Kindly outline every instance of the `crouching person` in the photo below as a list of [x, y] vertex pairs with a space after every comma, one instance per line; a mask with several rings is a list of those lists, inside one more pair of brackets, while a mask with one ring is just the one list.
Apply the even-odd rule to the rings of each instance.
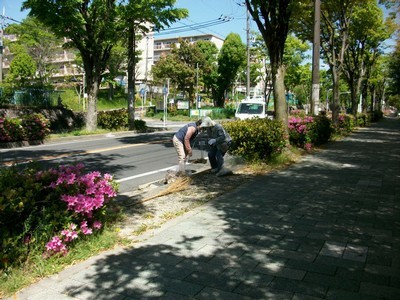
[[202, 122], [203, 123], [199, 126], [207, 131], [209, 149], [208, 152], [208, 156], [211, 167], [211, 172], [219, 176], [225, 175], [231, 171], [224, 170], [224, 157], [229, 148], [231, 144], [232, 140], [228, 133], [225, 130], [222, 125], [215, 122], [208, 117], [205, 117]]

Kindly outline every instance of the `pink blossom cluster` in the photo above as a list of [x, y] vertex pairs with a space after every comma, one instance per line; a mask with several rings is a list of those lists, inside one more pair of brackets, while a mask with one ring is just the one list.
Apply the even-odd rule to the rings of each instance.
[[[46, 251], [45, 256], [49, 256], [56, 253], [67, 254], [67, 249], [66, 243], [70, 243], [79, 237], [79, 234], [86, 235], [91, 235], [94, 230], [98, 230], [102, 228], [102, 223], [94, 218], [95, 213], [105, 206], [103, 205], [117, 195], [116, 191], [112, 184], [113, 179], [111, 175], [107, 174], [103, 176], [97, 171], [91, 172], [86, 174], [82, 174], [84, 164], [78, 164], [74, 166], [69, 165], [61, 166], [57, 169], [51, 169], [46, 172], [57, 178], [50, 183], [49, 187], [55, 189], [62, 189], [61, 200], [67, 202], [67, 208], [76, 219], [81, 219], [79, 227], [74, 224], [70, 224], [68, 228], [61, 231], [61, 234], [53, 237], [46, 245]], [[42, 172], [35, 175], [38, 177], [45, 177], [46, 173]]]
[[311, 151], [312, 147], [312, 143], [310, 141], [310, 137], [308, 136], [309, 132], [309, 125], [314, 122], [314, 118], [311, 116], [303, 116], [305, 117], [297, 116], [293, 116], [289, 118], [288, 126], [289, 130], [291, 133], [291, 135], [299, 146], [302, 146], [305, 150], [310, 151]]
[[290, 117], [289, 120], [289, 126], [288, 124], [289, 130], [295, 130], [299, 133], [302, 134], [306, 134], [307, 132], [307, 125], [308, 123], [312, 123], [314, 120], [315, 119], [311, 116], [305, 116], [304, 118], [298, 117]]

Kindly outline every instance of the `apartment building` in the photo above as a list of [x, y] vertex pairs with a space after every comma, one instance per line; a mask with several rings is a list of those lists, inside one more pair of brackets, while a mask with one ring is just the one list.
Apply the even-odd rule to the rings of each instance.
[[194, 43], [201, 40], [210, 41], [215, 44], [218, 49], [222, 47], [224, 40], [214, 35], [210, 34], [204, 34], [200, 35], [196, 35], [176, 37], [162, 38], [155, 38], [154, 43], [154, 58], [153, 62], [157, 62], [162, 55], [168, 54], [171, 50], [171, 45], [175, 44], [179, 46], [179, 41], [180, 39]]

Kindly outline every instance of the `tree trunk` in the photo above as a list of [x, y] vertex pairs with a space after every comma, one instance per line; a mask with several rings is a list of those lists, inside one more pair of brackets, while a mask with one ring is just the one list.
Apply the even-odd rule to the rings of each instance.
[[114, 87], [113, 83], [110, 82], [109, 85], [108, 98], [110, 102], [113, 98], [114, 94]]
[[289, 133], [288, 128], [288, 116], [286, 99], [285, 94], [285, 87], [284, 83], [285, 69], [283, 65], [277, 67], [277, 70], [273, 80], [274, 92], [274, 99], [276, 119], [281, 121], [283, 124], [286, 133], [288, 134]]
[[91, 76], [87, 76], [86, 79], [87, 88], [88, 102], [86, 118], [86, 129], [88, 132], [92, 132], [96, 130], [97, 128], [97, 100], [99, 88], [99, 81], [96, 77], [91, 78]]
[[333, 86], [332, 89], [333, 96], [332, 103], [332, 122], [334, 126], [337, 126], [339, 122], [340, 103], [339, 82], [339, 75], [336, 67], [332, 66], [331, 65], [332, 79]]

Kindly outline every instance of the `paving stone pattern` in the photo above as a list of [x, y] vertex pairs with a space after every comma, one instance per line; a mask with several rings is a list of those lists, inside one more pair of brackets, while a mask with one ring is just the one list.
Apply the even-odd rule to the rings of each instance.
[[361, 129], [340, 141], [330, 143], [321, 151], [307, 156], [299, 163], [284, 170], [261, 176], [243, 185], [238, 189], [167, 223], [162, 228], [144, 236], [142, 241], [133, 248], [121, 248], [99, 255], [39, 282], [18, 293], [16, 299], [202, 299], [400, 299], [400, 120], [387, 118], [369, 127]]

